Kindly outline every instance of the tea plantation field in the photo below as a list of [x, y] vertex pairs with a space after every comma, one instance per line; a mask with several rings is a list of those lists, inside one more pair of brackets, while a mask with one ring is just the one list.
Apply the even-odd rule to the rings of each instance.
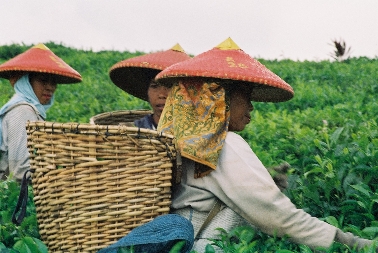
[[[362, 237], [372, 239], [378, 237], [378, 130], [377, 123], [378, 101], [378, 59], [360, 58], [349, 58], [344, 62], [319, 61], [321, 62], [257, 59], [282, 78], [294, 88], [295, 96], [291, 101], [280, 103], [255, 103], [251, 122], [241, 134], [247, 141], [266, 167], [274, 166], [287, 161], [291, 166], [289, 173], [289, 188], [284, 192], [296, 206], [321, 219], [346, 231], [350, 231]], [[124, 59], [143, 54], [145, 52], [132, 52], [105, 51], [97, 52], [80, 50], [53, 43], [45, 43], [50, 49], [74, 68], [82, 74], [83, 83], [58, 86], [54, 104], [47, 113], [47, 121], [88, 123], [90, 118], [99, 113], [124, 109], [149, 109], [149, 104], [127, 94], [114, 85], [109, 78], [108, 71], [112, 65]], [[28, 216], [20, 226], [16, 226], [11, 223], [10, 218], [17, 201], [19, 186], [11, 180], [0, 182], [0, 252], [11, 252], [15, 249], [23, 249], [37, 240], [40, 252], [44, 252], [43, 243], [38, 241], [39, 237], [34, 207], [31, 200], [28, 209]], [[213, 242], [223, 247], [226, 252], [312, 252], [307, 246], [291, 244], [286, 238], [280, 239], [241, 227], [232, 234], [224, 234], [222, 240]], [[33, 45], [9, 45], [0, 47], [0, 64], [31, 47]], [[0, 106], [7, 102], [13, 94], [13, 89], [6, 79], [0, 79]], [[328, 252], [357, 252], [335, 243]], [[239, 240], [230, 239], [235, 235]]]

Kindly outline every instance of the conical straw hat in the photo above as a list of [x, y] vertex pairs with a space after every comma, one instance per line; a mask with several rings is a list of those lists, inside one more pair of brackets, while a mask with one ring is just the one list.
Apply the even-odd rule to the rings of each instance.
[[177, 63], [167, 68], [158, 74], [155, 79], [159, 82], [167, 85], [171, 84], [179, 79], [188, 78], [195, 78], [199, 77], [204, 78], [218, 79], [227, 83], [231, 80], [234, 85], [240, 82], [247, 83], [253, 85], [252, 97], [252, 101], [269, 102], [280, 102], [289, 100], [293, 97], [294, 92], [291, 86], [259, 62], [241, 50], [231, 38], [229, 38], [212, 49], [184, 62]]
[[180, 45], [178, 43], [170, 49], [165, 51], [152, 53], [124, 60], [117, 63], [110, 68], [109, 75], [113, 83], [123, 90], [130, 94], [146, 101], [148, 100], [147, 94], [147, 90], [152, 79], [161, 71], [173, 64], [187, 60], [192, 58], [188, 55], [187, 55]]
[[53, 75], [56, 82], [62, 84], [77, 83], [82, 81], [81, 75], [56, 55], [47, 47], [41, 43], [34, 46], [23, 53], [20, 54], [0, 65], [0, 77], [12, 80], [13, 77], [19, 77], [27, 72], [47, 73]]

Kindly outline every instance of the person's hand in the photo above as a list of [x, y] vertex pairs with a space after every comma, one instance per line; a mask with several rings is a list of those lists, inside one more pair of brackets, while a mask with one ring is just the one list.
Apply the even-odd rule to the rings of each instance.
[[288, 188], [288, 178], [287, 173], [290, 166], [287, 162], [286, 162], [274, 167], [268, 168], [269, 173], [271, 174], [274, 181], [280, 190], [283, 191]]
[[[337, 230], [334, 241], [343, 244], [347, 245], [348, 247], [352, 249], [355, 248], [359, 251], [360, 251], [365, 248], [372, 246], [374, 242], [371, 240], [366, 239], [356, 236], [349, 232], [343, 232], [342, 230], [338, 229]], [[376, 247], [375, 252], [378, 252], [378, 248], [377, 249]]]

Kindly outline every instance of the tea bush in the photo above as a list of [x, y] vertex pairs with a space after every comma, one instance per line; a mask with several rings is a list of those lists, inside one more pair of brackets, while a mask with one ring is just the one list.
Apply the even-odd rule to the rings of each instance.
[[[340, 62], [320, 61], [321, 62], [282, 60], [258, 60], [291, 85], [295, 91], [295, 97], [288, 102], [278, 103], [253, 103], [255, 108], [252, 114], [252, 122], [240, 134], [244, 137], [265, 166], [270, 167], [285, 161], [291, 165], [289, 178], [290, 188], [284, 192], [297, 207], [304, 209], [309, 213], [346, 231], [350, 231], [362, 237], [372, 239], [378, 236], [377, 212], [378, 194], [378, 133], [376, 113], [378, 109], [377, 95], [378, 89], [378, 59], [370, 59], [361, 56]], [[88, 123], [91, 116], [104, 112], [125, 109], [149, 109], [147, 103], [125, 93], [111, 82], [108, 73], [111, 66], [121, 60], [143, 54], [142, 52], [128, 52], [106, 51], [97, 52], [80, 50], [52, 43], [45, 43], [49, 48], [82, 74], [84, 81], [78, 84], [58, 85], [54, 104], [48, 111], [47, 121]], [[221, 239], [208, 242], [222, 247], [227, 252], [313, 252], [307, 247], [290, 243], [286, 238], [278, 238], [266, 235], [248, 228], [237, 228], [229, 234], [220, 229], [223, 235]], [[0, 250], [5, 247], [9, 249], [20, 240], [26, 238], [39, 239], [33, 204], [28, 207], [28, 218], [18, 227], [12, 225], [9, 219], [10, 211], [14, 206], [15, 195], [18, 190], [12, 181], [1, 182], [0, 226]], [[25, 45], [0, 46], [0, 63], [29, 48]], [[13, 94], [13, 90], [6, 80], [1, 79], [0, 105], [4, 104]], [[336, 243], [325, 252], [357, 252]], [[212, 252], [213, 248], [210, 244], [205, 252]]]

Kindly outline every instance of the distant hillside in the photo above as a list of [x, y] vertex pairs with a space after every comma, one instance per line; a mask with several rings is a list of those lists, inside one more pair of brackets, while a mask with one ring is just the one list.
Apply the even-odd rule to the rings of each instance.
[[[361, 113], [371, 115], [371, 110], [366, 110], [368, 104], [376, 101], [374, 95], [377, 90], [378, 70], [378, 60], [363, 58], [353, 58], [343, 63], [326, 61], [318, 62], [298, 62], [290, 60], [270, 61], [259, 59], [265, 65], [291, 85], [295, 91], [295, 98], [288, 102], [275, 104], [256, 103], [255, 107], [260, 110], [280, 109], [285, 110], [316, 110], [317, 114], [322, 114], [320, 112], [336, 105], [351, 103], [354, 109], [345, 106], [344, 110], [355, 112], [355, 108], [360, 108]], [[114, 85], [109, 78], [108, 71], [113, 64], [128, 58], [144, 54], [143, 52], [129, 53], [131, 52], [105, 51], [97, 52], [80, 50], [53, 43], [45, 43], [51, 50], [83, 75], [83, 83], [68, 85], [60, 85], [56, 93], [56, 101], [53, 107], [48, 111], [48, 120], [55, 121], [70, 121], [87, 122], [91, 116], [103, 112], [122, 109], [148, 108], [148, 104], [127, 94]], [[0, 46], [0, 64], [31, 47], [32, 45], [15, 45]], [[1, 88], [0, 105], [4, 104], [13, 94], [13, 90], [5, 79], [0, 79]]]

